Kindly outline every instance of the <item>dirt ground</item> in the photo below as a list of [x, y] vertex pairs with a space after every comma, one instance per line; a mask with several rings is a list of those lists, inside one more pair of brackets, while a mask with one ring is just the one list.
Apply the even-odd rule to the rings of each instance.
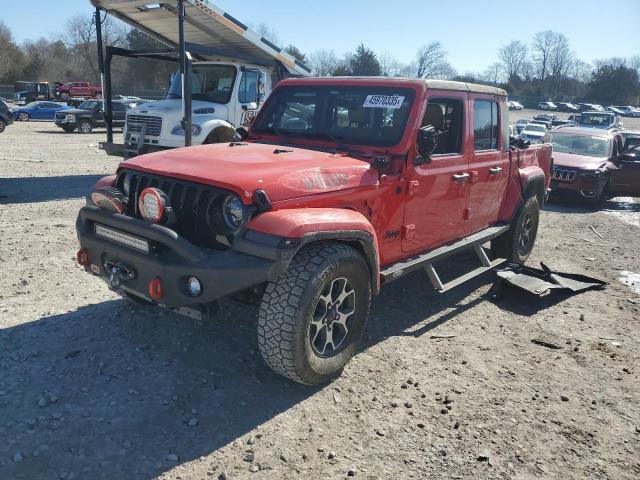
[[[434, 292], [421, 271], [391, 284], [375, 299], [364, 346], [336, 382], [321, 388], [307, 388], [276, 376], [265, 366], [256, 347], [255, 309], [225, 301], [217, 321], [199, 322], [154, 308], [141, 307], [116, 297], [100, 280], [84, 273], [73, 261], [77, 246], [74, 223], [84, 196], [100, 176], [113, 172], [118, 162], [97, 150], [104, 131], [89, 135], [65, 134], [49, 123], [20, 123], [9, 126], [0, 137], [0, 479], [298, 479], [340, 478], [385, 479], [636, 479], [640, 477], [640, 206], [629, 199], [613, 199], [598, 212], [573, 203], [549, 204], [542, 214], [538, 241], [529, 265], [543, 261], [556, 270], [590, 274], [609, 282], [607, 289], [573, 296], [553, 295], [540, 299], [508, 290], [498, 302], [486, 297], [494, 275], [488, 274], [443, 295]], [[464, 268], [464, 257], [448, 261], [447, 269]], [[531, 342], [541, 338], [559, 347], [553, 350]]]

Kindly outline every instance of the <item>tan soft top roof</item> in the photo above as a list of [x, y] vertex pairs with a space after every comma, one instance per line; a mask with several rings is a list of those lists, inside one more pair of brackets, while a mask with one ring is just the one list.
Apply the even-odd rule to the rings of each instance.
[[464, 82], [441, 80], [425, 80], [426, 84], [429, 89], [438, 89], [462, 91], [491, 94], [502, 96], [507, 96], [507, 92], [500, 88], [484, 85]]

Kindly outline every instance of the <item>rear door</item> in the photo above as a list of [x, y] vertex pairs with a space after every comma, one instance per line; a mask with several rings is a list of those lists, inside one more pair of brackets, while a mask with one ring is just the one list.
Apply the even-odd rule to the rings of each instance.
[[[631, 153], [623, 157], [616, 162], [616, 169], [610, 170], [609, 187], [609, 191], [612, 195], [640, 197], [640, 146]], [[640, 136], [629, 136], [623, 143], [622, 136], [617, 135], [615, 140], [614, 155], [615, 156], [636, 145], [640, 144]]]
[[483, 229], [497, 222], [500, 204], [506, 192], [509, 169], [508, 134], [508, 113], [504, 102], [500, 102], [500, 97], [478, 94], [471, 94], [470, 104], [472, 111], [469, 116], [471, 121], [472, 141], [472, 150], [470, 154], [470, 164], [469, 169], [470, 177], [467, 208], [466, 234], [470, 234]]
[[468, 92], [430, 91], [421, 126], [431, 125], [439, 132], [437, 149], [431, 157], [431, 161], [422, 165], [414, 166], [410, 158], [407, 171], [408, 183], [402, 239], [402, 249], [406, 252], [428, 250], [456, 239], [463, 235], [466, 220], [465, 205], [470, 175], [468, 171], [468, 153], [470, 146], [468, 128]]

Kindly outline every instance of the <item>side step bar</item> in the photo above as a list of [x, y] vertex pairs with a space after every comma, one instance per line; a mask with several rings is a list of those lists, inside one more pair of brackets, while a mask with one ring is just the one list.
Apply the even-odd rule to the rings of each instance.
[[[383, 268], [381, 272], [381, 284], [395, 280], [417, 269], [424, 268], [434, 288], [440, 292], [444, 292], [461, 284], [507, 261], [501, 258], [490, 261], [481, 245], [509, 230], [509, 225], [500, 225], [486, 229], [455, 242]], [[455, 254], [468, 249], [473, 249], [479, 259], [482, 266], [475, 269], [447, 283], [443, 283], [437, 273], [433, 264]]]

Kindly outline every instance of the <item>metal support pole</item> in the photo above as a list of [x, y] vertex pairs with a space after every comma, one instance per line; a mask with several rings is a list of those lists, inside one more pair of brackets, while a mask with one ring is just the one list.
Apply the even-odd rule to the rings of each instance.
[[101, 19], [101, 14], [100, 9], [96, 7], [94, 17], [96, 28], [96, 37], [98, 60], [98, 64], [100, 75], [100, 80], [102, 95], [105, 121], [107, 128], [107, 142], [113, 142], [112, 119], [112, 111], [110, 86], [110, 74], [108, 89], [105, 80], [105, 64], [103, 50], [103, 45]]
[[181, 125], [185, 133], [184, 141], [185, 147], [191, 146], [192, 137], [191, 126], [192, 122], [191, 101], [191, 95], [190, 60], [187, 55], [184, 37], [184, 29], [185, 11], [184, 0], [177, 0], [179, 36], [179, 45], [180, 67], [182, 90], [182, 118]]
[[112, 54], [109, 48], [107, 48], [106, 56], [104, 64], [105, 76], [105, 83], [103, 92], [103, 96], [105, 108], [105, 121], [107, 129], [107, 143], [113, 143], [113, 134], [112, 111], [112, 104], [111, 100], [112, 96], [111, 81], [111, 69]]

